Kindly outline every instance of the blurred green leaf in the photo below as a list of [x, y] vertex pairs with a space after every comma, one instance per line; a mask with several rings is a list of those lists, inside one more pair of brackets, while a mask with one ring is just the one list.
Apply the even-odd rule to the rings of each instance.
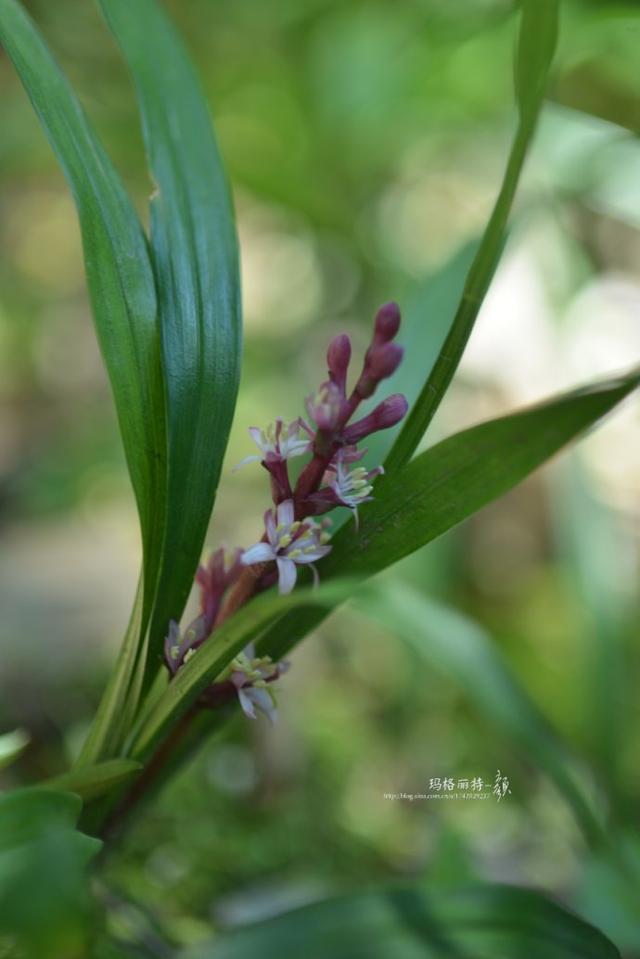
[[551, 778], [573, 808], [577, 820], [590, 842], [603, 839], [602, 827], [570, 771], [576, 760], [511, 672], [490, 638], [478, 625], [466, 617], [426, 598], [413, 588], [400, 583], [385, 584], [383, 589], [368, 589], [355, 597], [356, 609], [400, 636], [430, 666], [442, 672], [460, 686], [481, 715], [491, 723], [507, 738], [518, 744], [543, 772]]
[[[376, 482], [375, 500], [363, 507], [359, 531], [352, 524], [342, 527], [334, 538], [332, 551], [322, 562], [322, 577], [345, 576], [365, 577], [381, 571], [447, 531], [514, 486], [545, 461], [612, 409], [639, 384], [640, 373], [633, 371], [626, 376], [597, 383], [553, 398], [523, 411], [478, 425], [445, 439], [418, 456], [397, 475], [380, 477]], [[260, 640], [260, 649], [277, 659], [325, 617], [326, 611], [319, 609], [301, 609], [277, 622]]]
[[442, 959], [573, 959], [619, 959], [619, 952], [600, 932], [542, 895], [529, 890], [486, 884], [424, 894], [419, 888], [402, 886], [330, 899], [309, 905], [221, 936], [210, 943], [194, 947], [182, 954], [185, 959], [243, 959], [256, 956], [267, 959], [304, 954], [307, 959]]
[[16, 952], [2, 953], [7, 955], [45, 956], [49, 959], [65, 959], [86, 954], [94, 911], [87, 885], [87, 865], [101, 847], [100, 842], [78, 832], [74, 827], [82, 804], [77, 796], [40, 788], [19, 790], [0, 796], [0, 948], [16, 948]]
[[456, 371], [503, 250], [504, 234], [521, 173], [542, 103], [549, 69], [555, 48], [557, 29], [557, 0], [524, 0], [516, 63], [516, 93], [519, 109], [519, 122], [498, 197], [467, 278], [459, 305], [435, 364], [431, 367], [419, 397], [410, 410], [398, 437], [385, 462], [385, 469], [390, 473], [397, 471], [409, 461], [437, 410]]
[[16, 729], [10, 732], [0, 735], [0, 769], [4, 768], [17, 760], [29, 743], [31, 738], [26, 731], [21, 729]]
[[626, 648], [626, 640], [634, 635], [637, 616], [636, 600], [632, 587], [634, 573], [630, 570], [625, 584], [625, 558], [633, 549], [633, 534], [620, 514], [595, 494], [579, 456], [573, 455], [552, 485], [551, 505], [555, 521], [553, 527], [567, 575], [573, 586], [583, 615], [581, 627], [581, 656], [575, 667], [583, 681], [582, 718], [591, 761], [598, 771], [616, 815], [624, 815], [624, 797], [627, 791], [623, 761], [625, 736], [635, 722], [635, 680], [631, 650]]
[[132, 615], [135, 631], [130, 627], [126, 657], [122, 657], [82, 757], [88, 760], [117, 749], [123, 702], [135, 709], [135, 695], [130, 686], [133, 665], [139, 654], [139, 642], [149, 616], [158, 574], [165, 511], [166, 449], [163, 391], [154, 279], [145, 237], [135, 212], [118, 177], [75, 96], [30, 19], [15, 0], [0, 0], [0, 39], [13, 62], [68, 179], [77, 205], [84, 247], [87, 280], [100, 344], [110, 378], [124, 445], [140, 516], [144, 555], [144, 578], [139, 615]]
[[127, 782], [142, 768], [140, 764], [128, 759], [113, 759], [91, 765], [77, 767], [46, 782], [48, 788], [74, 793], [84, 800], [93, 799], [103, 795], [115, 787]]
[[167, 393], [168, 463], [168, 517], [163, 546], [163, 562], [151, 628], [146, 687], [157, 668], [170, 618], [180, 620], [198, 563], [217, 488], [238, 388], [241, 336], [238, 250], [230, 197], [206, 102], [186, 50], [159, 4], [152, 0], [100, 0], [101, 9], [126, 59], [135, 82], [151, 174], [157, 189], [151, 199], [151, 245], [159, 298], [163, 357]]

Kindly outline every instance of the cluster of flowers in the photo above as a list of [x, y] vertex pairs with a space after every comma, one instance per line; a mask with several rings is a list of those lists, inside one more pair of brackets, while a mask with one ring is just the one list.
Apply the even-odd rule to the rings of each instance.
[[[240, 465], [258, 460], [269, 474], [273, 506], [264, 513], [264, 533], [260, 541], [245, 550], [218, 549], [198, 571], [196, 580], [200, 588], [200, 613], [184, 632], [172, 620], [165, 643], [165, 662], [172, 677], [231, 613], [255, 594], [277, 583], [280, 593], [287, 594], [295, 587], [298, 566], [310, 566], [315, 582], [319, 578], [314, 564], [330, 551], [328, 527], [332, 521], [323, 515], [337, 507], [349, 508], [358, 522], [358, 506], [371, 499], [373, 479], [383, 471], [380, 466], [368, 470], [357, 464], [367, 452], [357, 445], [371, 434], [395, 425], [407, 414], [407, 399], [398, 393], [380, 402], [369, 414], [353, 422], [354, 415], [362, 402], [373, 395], [380, 382], [393, 374], [402, 360], [403, 348], [394, 342], [400, 323], [400, 310], [394, 302], [382, 306], [376, 314], [373, 336], [364, 358], [362, 370], [350, 394], [347, 390], [347, 375], [351, 357], [351, 342], [346, 334], [335, 336], [327, 351], [328, 378], [305, 402], [310, 424], [301, 417], [288, 424], [279, 419], [265, 430], [253, 427], [248, 431], [261, 453], [246, 458]], [[269, 657], [258, 658], [250, 647], [237, 657], [203, 696], [203, 703], [217, 705], [237, 696], [245, 713], [254, 719], [256, 707], [273, 719], [275, 712], [275, 700], [271, 684], [285, 671], [287, 663], [274, 664]], [[289, 473], [288, 460], [307, 454], [310, 458], [293, 486]]]

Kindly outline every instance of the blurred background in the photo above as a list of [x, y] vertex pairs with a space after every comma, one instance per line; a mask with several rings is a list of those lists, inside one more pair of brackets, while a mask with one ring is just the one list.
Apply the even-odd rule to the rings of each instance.
[[[499, 185], [513, 127], [512, 65], [516, 5], [508, 0], [269, 0], [175, 0], [168, 4], [198, 65], [233, 188], [241, 243], [246, 344], [240, 396], [209, 543], [254, 543], [268, 496], [264, 473], [256, 465], [232, 475], [232, 466], [253, 451], [246, 427], [301, 414], [304, 396], [323, 379], [326, 343], [343, 330], [364, 347], [376, 305], [397, 298], [417, 339], [405, 369], [415, 379], [433, 356]], [[430, 655], [428, 662], [401, 638], [349, 609], [334, 616], [296, 652], [279, 696], [280, 718], [276, 728], [238, 718], [209, 742], [141, 818], [107, 863], [107, 882], [115, 897], [143, 904], [177, 943], [338, 890], [401, 876], [448, 884], [474, 876], [547, 888], [604, 929], [630, 955], [640, 955], [637, 893], [606, 858], [589, 851], [566, 803], [537, 764]], [[87, 302], [78, 227], [70, 194], [9, 62], [0, 58], [2, 133], [0, 151], [0, 731], [22, 725], [35, 741], [3, 783], [30, 782], [61, 770], [80, 745], [126, 624], [140, 560], [137, 522], [111, 401]], [[637, 401], [629, 401], [591, 436], [507, 496], [387, 574], [460, 611], [486, 633], [501, 658], [565, 742], [574, 773], [603, 814], [627, 862], [640, 874], [640, 844], [635, 828], [640, 784], [638, 585], [640, 462]], [[637, 362], [640, 349], [640, 94], [637, 69], [640, 12], [634, 3], [563, 1], [561, 40], [554, 81], [523, 181], [506, 252], [453, 387], [425, 442]], [[87, 108], [144, 217], [150, 191], [131, 86], [114, 44], [92, 4], [75, 0], [30, 0], [29, 7]], [[500, 768], [512, 791], [502, 802], [391, 802], [383, 793], [426, 792], [431, 777], [491, 779]]]

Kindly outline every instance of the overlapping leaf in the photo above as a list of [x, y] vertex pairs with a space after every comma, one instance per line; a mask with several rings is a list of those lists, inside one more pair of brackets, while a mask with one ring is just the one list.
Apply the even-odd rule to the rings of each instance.
[[112, 385], [117, 414], [140, 517], [143, 548], [143, 576], [131, 628], [83, 753], [82, 762], [116, 749], [119, 738], [118, 720], [123, 718], [125, 703], [134, 710], [136, 697], [131, 682], [142, 651], [141, 641], [150, 615], [159, 570], [165, 514], [166, 484], [166, 440], [164, 403], [154, 277], [143, 231], [123, 186], [75, 96], [30, 19], [15, 0], [0, 0], [0, 39], [13, 62], [66, 175], [75, 199], [82, 233], [87, 279], [98, 337]]
[[[553, 398], [526, 410], [475, 426], [442, 441], [418, 456], [398, 474], [379, 478], [376, 482], [374, 501], [363, 508], [359, 531], [351, 524], [344, 526], [335, 537], [332, 551], [322, 564], [323, 576], [369, 576], [384, 569], [428, 543], [510, 489], [565, 445], [601, 418], [634, 389], [640, 381], [640, 373], [634, 371], [626, 376], [602, 382]], [[261, 648], [277, 658], [325, 617], [326, 610], [309, 609], [286, 615], [261, 640]]]
[[100, 0], [101, 8], [131, 70], [138, 97], [149, 164], [156, 190], [152, 198], [151, 244], [159, 297], [163, 361], [166, 374], [169, 461], [168, 476], [168, 516], [163, 553], [164, 559], [150, 635], [150, 655], [146, 686], [155, 672], [169, 619], [180, 619], [200, 555], [216, 491], [235, 403], [239, 374], [240, 346], [240, 314], [237, 243], [229, 194], [208, 110], [187, 53], [164, 12], [155, 0]]

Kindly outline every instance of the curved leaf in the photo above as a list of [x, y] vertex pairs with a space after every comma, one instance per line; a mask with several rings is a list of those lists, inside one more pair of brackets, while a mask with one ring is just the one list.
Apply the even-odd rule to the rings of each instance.
[[71, 770], [46, 782], [46, 788], [61, 790], [78, 795], [84, 801], [97, 798], [130, 779], [141, 769], [141, 765], [134, 761], [126, 759], [113, 759], [91, 765], [84, 765]]
[[437, 359], [430, 371], [417, 401], [413, 406], [385, 463], [387, 473], [395, 472], [409, 461], [434, 416], [459, 364], [503, 250], [505, 230], [528, 149], [534, 133], [545, 90], [547, 78], [557, 39], [558, 0], [524, 0], [516, 60], [516, 94], [519, 110], [519, 121], [500, 191], [480, 244], [468, 274], [458, 309]]
[[[166, 454], [164, 403], [154, 277], [143, 231], [125, 190], [75, 96], [28, 16], [15, 0], [0, 0], [0, 40], [11, 58], [69, 181], [76, 203], [82, 233], [87, 279], [98, 337], [111, 382], [123, 442], [140, 515], [144, 560], [144, 588], [135, 633], [130, 635], [131, 661], [140, 655], [140, 639], [149, 616], [158, 574], [165, 506]], [[129, 684], [132, 673], [128, 660], [115, 674], [110, 685], [106, 711], [118, 717], [118, 706], [125, 698], [136, 708]], [[93, 729], [91, 746], [83, 754], [87, 761], [109, 748], [104, 736], [117, 740], [119, 730], [99, 722]]]
[[138, 760], [144, 761], [169, 728], [183, 715], [208, 685], [212, 683], [234, 656], [284, 612], [302, 606], [332, 606], [348, 597], [354, 586], [354, 582], [342, 580], [313, 590], [303, 588], [287, 596], [280, 596], [274, 591], [261, 595], [240, 609], [217, 630], [210, 640], [204, 643], [179, 671], [164, 692], [148, 709], [144, 709], [145, 720], [135, 735], [129, 753]]
[[[559, 396], [520, 412], [475, 426], [442, 441], [418, 456], [398, 474], [381, 476], [376, 482], [375, 500], [362, 508], [359, 532], [350, 524], [342, 527], [334, 538], [332, 552], [322, 561], [321, 572], [323, 578], [346, 575], [364, 577], [381, 571], [441, 535], [514, 486], [560, 449], [607, 413], [640, 383], [640, 373], [634, 371], [619, 379], [600, 382]], [[292, 615], [286, 615], [260, 639], [260, 648], [277, 659], [326, 616], [325, 610], [303, 609]]]
[[150, 655], [145, 682], [147, 688], [161, 657], [161, 648], [170, 618], [179, 620], [191, 588], [213, 504], [237, 394], [241, 338], [238, 253], [232, 206], [206, 102], [187, 54], [166, 15], [155, 0], [100, 0], [101, 9], [129, 65], [136, 87], [150, 169], [156, 188], [151, 204], [151, 244], [158, 290], [167, 399], [168, 456], [168, 503], [162, 568], [150, 636]]
[[400, 886], [334, 898], [311, 904], [221, 936], [211, 942], [196, 946], [181, 954], [184, 959], [246, 959], [258, 955], [263, 959], [275, 959], [302, 954], [308, 959], [490, 959], [498, 957], [543, 959], [621, 959], [618, 950], [601, 932], [534, 890], [488, 884], [425, 893], [418, 887]]

